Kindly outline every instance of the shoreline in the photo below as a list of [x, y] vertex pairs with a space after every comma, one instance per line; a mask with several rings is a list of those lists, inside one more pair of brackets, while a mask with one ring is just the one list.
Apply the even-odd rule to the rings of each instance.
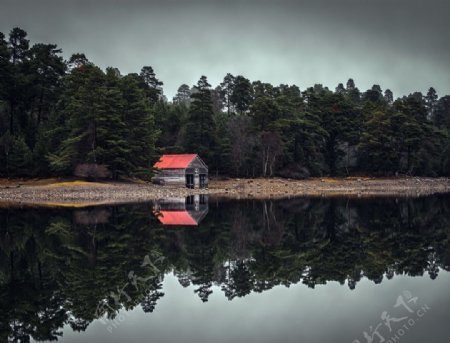
[[346, 178], [313, 178], [302, 180], [297, 180], [277, 178], [269, 179], [240, 179], [212, 180], [208, 189], [198, 189], [176, 188], [140, 182], [102, 182], [64, 181], [53, 179], [31, 180], [0, 180], [0, 207], [35, 206], [62, 207], [82, 207], [155, 201], [159, 199], [185, 197], [190, 195], [203, 194], [232, 199], [277, 199], [299, 197], [418, 197], [436, 194], [450, 193], [450, 178], [429, 178], [409, 177], [387, 178], [348, 177]]

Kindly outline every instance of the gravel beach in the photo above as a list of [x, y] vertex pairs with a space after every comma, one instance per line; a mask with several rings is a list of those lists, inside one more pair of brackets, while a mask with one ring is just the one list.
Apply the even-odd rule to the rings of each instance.
[[415, 197], [450, 192], [450, 179], [446, 178], [352, 178], [314, 178], [303, 180], [275, 179], [238, 179], [216, 180], [211, 181], [208, 189], [198, 189], [174, 188], [144, 183], [94, 182], [49, 180], [1, 180], [0, 185], [0, 202], [3, 206], [22, 205], [72, 206], [79, 207], [104, 204], [142, 202], [166, 198], [181, 197], [197, 194], [208, 194], [222, 197], [239, 198], [277, 198], [301, 196], [313, 196], [317, 197], [340, 196], [363, 197], [384, 196]]

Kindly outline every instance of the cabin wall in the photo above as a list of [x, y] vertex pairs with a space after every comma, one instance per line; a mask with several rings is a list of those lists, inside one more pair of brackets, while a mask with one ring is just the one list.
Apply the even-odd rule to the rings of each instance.
[[154, 182], [159, 183], [166, 185], [181, 186], [185, 186], [186, 182], [185, 174], [185, 170], [183, 169], [164, 169], [159, 172], [157, 176], [154, 177]]

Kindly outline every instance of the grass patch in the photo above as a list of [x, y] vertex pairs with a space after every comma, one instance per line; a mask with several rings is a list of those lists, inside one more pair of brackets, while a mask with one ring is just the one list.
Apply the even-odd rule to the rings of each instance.
[[102, 187], [107, 186], [109, 185], [103, 183], [97, 182], [92, 182], [80, 180], [75, 180], [73, 181], [67, 181], [52, 183], [47, 185], [48, 187], [52, 187], [56, 188], [61, 187], [96, 187], [100, 186]]

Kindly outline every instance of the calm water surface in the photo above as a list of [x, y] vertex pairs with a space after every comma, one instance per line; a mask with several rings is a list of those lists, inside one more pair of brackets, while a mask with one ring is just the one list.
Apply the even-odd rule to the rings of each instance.
[[0, 209], [0, 342], [58, 341], [67, 342], [348, 342], [448, 342], [448, 321], [450, 310], [450, 197], [438, 196], [418, 199], [310, 199], [234, 201], [202, 198], [168, 199], [157, 203], [82, 209]]

